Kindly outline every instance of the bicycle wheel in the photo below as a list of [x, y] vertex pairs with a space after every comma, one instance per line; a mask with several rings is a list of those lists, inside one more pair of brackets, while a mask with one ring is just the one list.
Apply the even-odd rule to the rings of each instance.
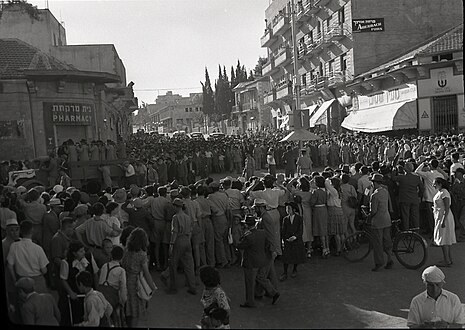
[[357, 231], [346, 238], [343, 242], [342, 248], [343, 252], [343, 257], [347, 260], [351, 262], [356, 262], [360, 261], [364, 259], [368, 256], [371, 251], [373, 247], [371, 235], [364, 231]]
[[417, 269], [424, 265], [428, 257], [427, 252], [427, 244], [425, 240], [418, 234], [413, 232], [400, 232], [395, 238], [393, 245], [393, 251], [397, 259], [405, 268], [410, 269]]

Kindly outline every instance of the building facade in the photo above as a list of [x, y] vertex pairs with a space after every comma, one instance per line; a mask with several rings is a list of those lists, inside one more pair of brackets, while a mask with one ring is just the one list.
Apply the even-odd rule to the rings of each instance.
[[236, 126], [238, 129], [236, 133], [242, 134], [250, 130], [254, 130], [266, 127], [273, 127], [272, 123], [271, 108], [264, 104], [264, 92], [269, 90], [269, 80], [265, 77], [259, 77], [254, 80], [240, 83], [232, 90], [235, 94], [235, 104], [232, 110], [232, 126]]
[[[303, 126], [325, 124], [327, 130], [338, 130], [352, 99], [350, 93], [344, 87], [357, 76], [397, 56], [405, 50], [444, 31], [462, 22], [463, 18], [462, 1], [408, 0], [311, 0], [293, 1], [295, 6], [291, 9], [291, 0], [273, 0], [265, 13], [267, 25], [260, 44], [268, 49], [268, 61], [263, 68], [263, 74], [270, 77], [270, 89], [265, 97], [266, 103], [272, 106], [277, 117], [285, 115], [285, 105], [295, 108], [296, 87], [300, 90], [302, 109], [308, 110], [310, 121]], [[297, 54], [293, 55], [292, 24], [292, 10], [295, 18]], [[298, 73], [294, 72], [293, 65], [294, 57], [298, 62]]]
[[[90, 89], [98, 95], [94, 101], [94, 116], [96, 131], [92, 138], [98, 140], [105, 140], [110, 139], [114, 141], [125, 139], [132, 133], [132, 112], [138, 108], [138, 102], [133, 93], [133, 82], [127, 84], [125, 67], [116, 50], [114, 45], [67, 45], [66, 32], [63, 26], [48, 9], [38, 9], [25, 2], [19, 1], [13, 1], [3, 5], [0, 12], [0, 38], [13, 38], [18, 39], [32, 46], [33, 51], [37, 56], [45, 58], [49, 55], [55, 60], [71, 65], [74, 70], [82, 71], [84, 77], [87, 72], [100, 73], [111, 78], [98, 86], [94, 84]], [[58, 137], [51, 140], [59, 143], [62, 139], [57, 131]], [[80, 136], [81, 138], [90, 138], [89, 134]]]
[[408, 129], [418, 131], [422, 133], [440, 133], [447, 132], [454, 133], [465, 130], [465, 117], [463, 67], [463, 24], [460, 24], [418, 45], [400, 56], [356, 77], [346, 89], [356, 91], [349, 114], [343, 121], [342, 126], [347, 129], [365, 132], [379, 132]]
[[205, 118], [202, 111], [202, 107], [203, 97], [202, 93], [190, 93], [189, 97], [184, 97], [178, 94], [173, 94], [170, 90], [164, 95], [158, 96], [154, 104], [147, 105], [149, 119], [148, 124], [148, 131], [157, 131], [160, 133], [171, 133], [177, 131], [184, 131], [187, 133], [203, 131]]

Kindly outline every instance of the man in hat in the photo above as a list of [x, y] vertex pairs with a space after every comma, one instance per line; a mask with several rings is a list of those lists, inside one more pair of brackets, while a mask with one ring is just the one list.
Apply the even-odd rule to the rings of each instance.
[[228, 246], [227, 237], [228, 233], [228, 229], [232, 224], [230, 204], [228, 196], [224, 192], [220, 191], [220, 184], [216, 181], [212, 181], [208, 187], [212, 193], [206, 198], [211, 201], [213, 205], [212, 218], [212, 222], [214, 229], [215, 251], [215, 255], [217, 266], [221, 268], [229, 266], [226, 254]]
[[[5, 221], [6, 227], [6, 237], [2, 240], [3, 262], [5, 267], [7, 262], [7, 258], [10, 248], [11, 244], [14, 242], [20, 241], [20, 234], [19, 225], [16, 218], [10, 218]], [[10, 319], [13, 323], [18, 320], [18, 316], [15, 312], [18, 306], [17, 303], [17, 291], [15, 287], [15, 283], [10, 272], [6, 271], [5, 274], [5, 287], [7, 295], [7, 302], [8, 306], [12, 305], [14, 307], [11, 311], [9, 307], [9, 313]]]
[[29, 277], [23, 277], [16, 282], [16, 286], [19, 298], [22, 302], [20, 309], [22, 324], [29, 325], [52, 326], [58, 326], [61, 319], [61, 315], [56, 302], [52, 295], [45, 293], [37, 293], [34, 289], [34, 280]]
[[377, 271], [384, 266], [384, 259], [383, 252], [387, 254], [387, 262], [384, 269], [391, 269], [393, 264], [392, 257], [392, 242], [390, 233], [391, 221], [389, 210], [389, 193], [386, 188], [382, 184], [384, 180], [382, 174], [375, 173], [370, 180], [372, 181], [374, 190], [370, 197], [370, 215], [372, 232], [374, 239], [374, 258], [375, 266], [371, 271]]
[[276, 303], [280, 296], [279, 292], [276, 289], [266, 277], [267, 275], [265, 271], [266, 267], [269, 263], [269, 243], [267, 240], [265, 232], [261, 229], [257, 229], [256, 224], [258, 219], [254, 216], [249, 215], [240, 223], [243, 223], [245, 227], [244, 233], [236, 247], [242, 250], [244, 250], [241, 265], [243, 267], [246, 293], [246, 301], [239, 307], [250, 308], [256, 307], [255, 300], [255, 283], [256, 281], [264, 288], [266, 292], [272, 299], [272, 304]]
[[169, 275], [170, 279], [169, 288], [167, 293], [172, 294], [177, 292], [176, 285], [176, 271], [180, 260], [184, 267], [184, 271], [189, 288], [187, 292], [193, 295], [197, 294], [195, 286], [194, 262], [192, 252], [191, 239], [193, 227], [193, 219], [183, 211], [184, 205], [185, 205], [183, 200], [179, 198], [175, 198], [173, 204], [176, 210], [176, 214], [172, 217], [171, 236], [168, 253], [171, 260], [171, 262], [168, 269], [161, 273], [161, 278], [166, 285]]
[[118, 207], [117, 216], [120, 221], [123, 225], [123, 227], [127, 224], [129, 220], [129, 216], [127, 212], [122, 209], [121, 206], [126, 202], [127, 198], [127, 194], [125, 190], [121, 188], [115, 191], [113, 195], [113, 199], [117, 204], [118, 202]]
[[50, 243], [52, 238], [59, 229], [60, 227], [59, 219], [58, 215], [59, 215], [63, 208], [60, 199], [56, 198], [52, 198], [49, 203], [51, 209], [44, 215], [43, 220], [43, 246], [44, 251], [50, 260]]
[[267, 239], [270, 243], [271, 257], [265, 271], [266, 275], [270, 280], [274, 287], [277, 288], [278, 283], [278, 279], [276, 275], [275, 267], [274, 262], [277, 256], [282, 255], [281, 241], [280, 226], [280, 219], [271, 217], [267, 210], [267, 203], [265, 200], [256, 198], [252, 207], [256, 213], [258, 218], [260, 219], [259, 224], [259, 228], [264, 230], [266, 234]]
[[463, 328], [465, 324], [465, 311], [458, 296], [451, 292], [444, 289], [445, 277], [444, 273], [436, 266], [430, 266], [425, 269], [422, 274], [422, 279], [426, 287], [426, 290], [414, 297], [411, 302], [408, 315], [407, 326], [411, 328], [441, 328], [452, 327]]
[[296, 154], [295, 150], [293, 150], [291, 145], [288, 145], [286, 149], [288, 149], [284, 153], [282, 157], [282, 161], [284, 162], [285, 166], [285, 173], [286, 177], [288, 177], [293, 178], [295, 174], [296, 170]]
[[307, 152], [304, 148], [302, 151], [301, 149], [301, 155], [297, 160], [297, 174], [300, 175], [310, 175], [312, 170], [312, 167], [313, 163], [310, 157], [307, 156]]

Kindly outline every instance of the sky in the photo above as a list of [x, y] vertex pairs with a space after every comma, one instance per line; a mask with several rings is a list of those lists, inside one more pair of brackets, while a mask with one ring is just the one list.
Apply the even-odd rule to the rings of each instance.
[[125, 65], [127, 82], [134, 81], [135, 95], [139, 98], [139, 102], [153, 103], [158, 95], [165, 95], [167, 90], [186, 96], [190, 93], [201, 92], [200, 81], [205, 81], [205, 67], [207, 67], [212, 84], [218, 76], [218, 64], [225, 65], [229, 77], [231, 64], [236, 66], [238, 60], [249, 70], [254, 68], [260, 56], [266, 57], [266, 48], [260, 48], [260, 37], [264, 34], [265, 22], [265, 9], [269, 6], [270, 0], [104, 0], [97, 1], [85, 0], [27, 0], [31, 4], [36, 5], [39, 9], [47, 6], [58, 20], [64, 22], [68, 44], [114, 44], [119, 55]]

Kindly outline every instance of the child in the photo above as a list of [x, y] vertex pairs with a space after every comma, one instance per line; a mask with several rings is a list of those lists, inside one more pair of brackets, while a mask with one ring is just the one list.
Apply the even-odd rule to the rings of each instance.
[[113, 311], [112, 307], [101, 292], [92, 289], [92, 275], [87, 271], [81, 271], [76, 278], [77, 287], [81, 293], [85, 294], [84, 303], [84, 320], [76, 326], [89, 326], [93, 327], [104, 326], [111, 326], [110, 317]]
[[240, 264], [240, 263], [242, 259], [242, 254], [243, 250], [239, 250], [235, 247], [239, 242], [242, 235], [243, 234], [241, 224], [242, 216], [239, 214], [235, 214], [233, 220], [233, 225], [231, 231], [231, 235], [233, 240], [233, 244], [231, 246], [230, 244], [232, 260], [230, 264], [236, 264], [234, 263]]
[[111, 316], [114, 324], [118, 324], [118, 320], [122, 318], [118, 315], [120, 311], [120, 307], [125, 305], [127, 298], [126, 275], [125, 270], [121, 267], [120, 263], [124, 253], [123, 247], [118, 246], [114, 246], [111, 252], [112, 260], [109, 262], [103, 265], [100, 271], [99, 285], [98, 289], [105, 297], [111, 305], [113, 309], [113, 312]]

